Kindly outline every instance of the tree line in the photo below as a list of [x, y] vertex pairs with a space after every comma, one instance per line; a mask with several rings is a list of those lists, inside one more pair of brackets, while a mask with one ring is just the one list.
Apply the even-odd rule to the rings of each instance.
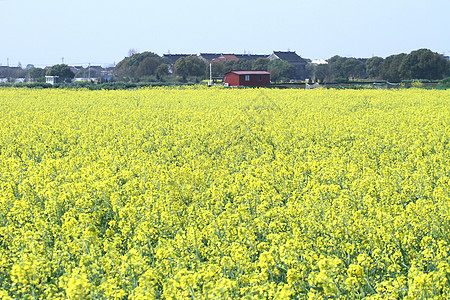
[[[197, 82], [209, 77], [210, 68], [209, 63], [193, 55], [179, 58], [173, 65], [165, 58], [151, 52], [145, 52], [141, 53], [134, 53], [130, 56], [125, 58], [117, 64], [115, 71], [117, 77], [116, 80], [123, 81], [155, 81], [176, 80], [184, 82], [187, 80]], [[218, 60], [211, 63], [212, 77], [222, 77], [227, 71], [234, 70], [264, 70], [272, 73], [272, 80], [277, 81], [290, 79], [295, 75], [296, 69], [291, 65], [285, 61], [279, 60], [270, 61], [265, 58], [259, 58], [256, 60], [250, 60], [242, 59], [234, 61], [222, 61]]]
[[[384, 80], [395, 82], [416, 79], [439, 80], [450, 75], [450, 62], [442, 55], [427, 49], [419, 49], [407, 54], [402, 53], [382, 58], [377, 56], [367, 59], [342, 57], [337, 55], [328, 59], [326, 64], [315, 64], [310, 61], [306, 66], [305, 75], [314, 81], [325, 82], [347, 81], [351, 79], [361, 79]], [[117, 81], [163, 81], [169, 78], [177, 78], [181, 81], [192, 80], [197, 81], [209, 77], [209, 64], [196, 56], [188, 56], [179, 58], [172, 67], [169, 61], [152, 52], [136, 53], [122, 60], [116, 67]], [[286, 61], [280, 60], [269, 60], [265, 58], [259, 58], [255, 60], [242, 59], [235, 61], [226, 61], [216, 60], [211, 63], [213, 77], [222, 77], [228, 70], [262, 70], [271, 72], [272, 81], [287, 81], [295, 77], [296, 69]]]
[[[385, 58], [377, 57], [366, 59], [342, 57], [337, 55], [332, 57], [324, 64], [314, 64], [309, 60], [305, 68], [306, 78], [325, 83], [346, 81], [350, 79], [361, 79], [384, 80], [395, 82], [416, 79], [439, 80], [450, 76], [450, 62], [442, 55], [427, 49], [419, 49], [407, 54], [403, 53], [389, 56]], [[173, 64], [165, 57], [161, 57], [153, 52], [131, 53], [117, 64], [114, 70], [115, 77], [113, 81], [126, 82], [198, 82], [209, 77], [209, 64], [195, 55], [181, 57]], [[259, 58], [255, 60], [242, 59], [234, 61], [228, 61], [216, 60], [211, 63], [212, 77], [222, 77], [229, 70], [260, 70], [269, 71], [273, 82], [288, 81], [296, 77], [297, 69], [286, 61], [278, 59], [272, 60], [265, 58]], [[60, 77], [60, 82], [70, 82], [75, 76], [68, 65], [61, 64], [53, 66], [47, 70], [28, 65], [24, 69], [20, 66], [12, 68], [6, 67], [0, 67], [0, 78], [25, 78], [29, 81], [44, 82], [46, 75], [56, 75]], [[78, 77], [86, 77], [88, 73], [93, 77], [100, 77], [99, 71], [83, 69], [77, 72]]]
[[355, 79], [363, 79], [386, 80], [392, 82], [399, 82], [403, 80], [423, 79], [430, 80], [440, 80], [446, 77], [450, 76], [450, 63], [443, 55], [433, 52], [428, 49], [419, 49], [407, 54], [403, 53], [389, 56], [384, 59], [376, 56], [368, 59], [346, 58], [347, 57], [334, 56], [328, 60], [328, 64], [312, 65], [308, 65], [310, 75], [317, 80], [324, 82], [329, 82], [347, 80], [350, 78]]
[[30, 64], [25, 68], [21, 68], [21, 66], [15, 67], [0, 67], [0, 78], [6, 78], [10, 82], [14, 82], [16, 78], [24, 78], [28, 82], [45, 82], [45, 76], [59, 76], [59, 82], [64, 83], [70, 83], [75, 76], [80, 77], [87, 77], [89, 73], [92, 78], [96, 78], [101, 76], [100, 71], [93, 69], [90, 70], [86, 69], [81, 69], [75, 73], [71, 69], [71, 67], [66, 64], [58, 64], [46, 69], [42, 68], [38, 68], [31, 64]]

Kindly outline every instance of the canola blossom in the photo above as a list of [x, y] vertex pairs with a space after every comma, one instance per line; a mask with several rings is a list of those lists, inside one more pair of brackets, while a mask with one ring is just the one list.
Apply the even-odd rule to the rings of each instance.
[[158, 88], [116, 91], [0, 89], [0, 299], [355, 299], [450, 299], [450, 91], [413, 89], [389, 91], [373, 90], [322, 90], [228, 89], [192, 87], [188, 88]]

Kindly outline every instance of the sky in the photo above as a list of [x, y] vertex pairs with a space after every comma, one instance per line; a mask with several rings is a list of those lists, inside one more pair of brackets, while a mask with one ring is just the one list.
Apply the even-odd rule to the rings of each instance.
[[294, 51], [302, 57], [312, 59], [329, 58], [335, 55], [368, 58], [374, 56], [386, 57], [393, 54], [406, 53], [423, 48], [450, 55], [450, 0], [382, 0], [372, 1], [350, 0], [293, 1], [283, 0], [248, 0], [206, 1], [96, 0], [63, 1], [59, 0], [0, 0], [0, 64], [14, 66], [31, 64], [42, 67], [62, 63], [73, 65], [111, 65], [120, 61], [127, 56], [130, 49], [135, 49], [139, 52], [150, 51], [158, 54], [177, 53], [199, 54], [204, 52], [270, 54], [274, 51]]

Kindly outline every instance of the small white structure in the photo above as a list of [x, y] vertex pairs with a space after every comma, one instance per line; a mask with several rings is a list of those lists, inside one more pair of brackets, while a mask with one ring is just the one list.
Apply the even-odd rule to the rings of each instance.
[[45, 76], [46, 80], [46, 83], [53, 85], [57, 83], [58, 83], [59, 76]]
[[314, 64], [318, 65], [323, 64], [328, 64], [328, 62], [326, 60], [322, 59], [314, 59], [316, 60], [312, 60], [311, 63]]

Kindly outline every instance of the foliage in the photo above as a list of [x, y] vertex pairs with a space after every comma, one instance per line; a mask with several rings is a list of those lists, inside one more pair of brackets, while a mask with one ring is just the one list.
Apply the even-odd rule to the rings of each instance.
[[450, 64], [442, 55], [433, 52], [427, 49], [418, 49], [420, 50], [413, 51], [404, 58], [400, 66], [400, 71], [402, 74], [403, 79], [428, 79], [432, 80], [437, 79], [441, 79], [445, 76]]
[[189, 78], [187, 77], [203, 76], [205, 75], [206, 65], [203, 60], [195, 56], [186, 56], [188, 57], [183, 57], [177, 60], [174, 66], [175, 72], [177, 74], [181, 76], [185, 79]]
[[327, 83], [332, 81], [332, 79], [331, 68], [329, 64], [320, 64], [315, 66], [314, 73], [313, 73], [316, 80]]
[[365, 78], [366, 76], [365, 68], [365, 64], [361, 61], [355, 58], [351, 58], [343, 57], [336, 55], [329, 59], [328, 62], [332, 78], [339, 78], [337, 77], [344, 78]]
[[384, 60], [381, 73], [381, 77], [386, 80], [393, 82], [399, 82], [404, 78], [401, 67], [403, 59], [407, 56], [406, 54], [402, 53], [401, 54], [393, 55], [389, 56]]
[[116, 91], [0, 89], [0, 299], [240, 299], [448, 299], [450, 295], [450, 267], [448, 259], [450, 250], [450, 114], [449, 91], [416, 89], [392, 91], [366, 90], [353, 91], [319, 90], [224, 89], [193, 87], [189, 88], [158, 88]]
[[136, 70], [136, 76], [138, 77], [142, 77], [146, 76], [155, 75], [156, 73], [157, 68], [162, 64], [161, 58], [157, 57], [147, 57], [139, 63], [138, 67]]
[[154, 75], [156, 68], [164, 62], [161, 57], [154, 53], [150, 52], [136, 53], [130, 49], [131, 56], [125, 58], [117, 64], [115, 69], [115, 73], [119, 78], [119, 80], [139, 80], [139, 77], [143, 76]]
[[259, 58], [254, 61], [253, 60], [252, 66], [252, 70], [259, 70], [266, 71], [268, 70], [268, 66], [270, 62], [270, 60], [265, 58]]
[[253, 65], [252, 62], [252, 61], [245, 59], [239, 59], [238, 61], [234, 61], [233, 64], [233, 70], [252, 70]]
[[156, 75], [158, 79], [161, 79], [168, 75], [168, 65], [164, 63], [162, 63], [157, 67], [155, 71], [155, 75]]
[[46, 70], [41, 68], [36, 68], [32, 67], [34, 68], [29, 69], [28, 76], [29, 79], [33, 81], [42, 82], [46, 81], [45, 80]]
[[438, 86], [441, 87], [450, 87], [450, 77], [446, 77], [448, 78], [445, 78], [439, 82]]
[[371, 58], [366, 61], [366, 71], [370, 78], [375, 79], [380, 79], [382, 70], [383, 64], [384, 59], [376, 56]]
[[50, 69], [47, 70], [46, 75], [49, 76], [59, 76], [59, 82], [71, 82], [75, 75], [68, 65], [64, 64], [53, 65]]
[[280, 59], [276, 59], [271, 61], [270, 61], [267, 68], [268, 70], [271, 74], [271, 80], [275, 82], [282, 81], [287, 81], [290, 79], [295, 77], [296, 73], [296, 69], [286, 61]]
[[101, 72], [98, 70], [94, 68], [89, 68], [89, 67], [87, 68], [83, 68], [76, 72], [75, 77], [78, 78], [100, 78], [101, 76]]

